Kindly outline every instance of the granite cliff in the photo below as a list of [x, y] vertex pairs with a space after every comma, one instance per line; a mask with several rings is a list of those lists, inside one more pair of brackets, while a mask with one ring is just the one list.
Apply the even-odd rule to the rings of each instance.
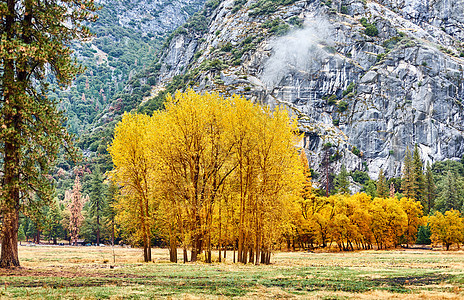
[[179, 30], [168, 41], [158, 63], [157, 84], [153, 87], [150, 101], [162, 90], [169, 87], [174, 79], [199, 90], [217, 90], [225, 94], [240, 93], [251, 99], [271, 106], [282, 105], [289, 107], [299, 119], [301, 130], [305, 132], [304, 145], [314, 169], [320, 169], [322, 147], [330, 147], [331, 159], [336, 170], [344, 163], [349, 170], [368, 170], [370, 176], [376, 178], [381, 167], [391, 176], [401, 175], [401, 164], [406, 148], [418, 144], [423, 159], [432, 162], [445, 159], [461, 158], [464, 153], [464, 67], [464, 31], [464, 2], [455, 0], [417, 1], [386, 0], [382, 1], [332, 1], [306, 0], [302, 1], [236, 0], [225, 0], [205, 14], [207, 26], [205, 31]]

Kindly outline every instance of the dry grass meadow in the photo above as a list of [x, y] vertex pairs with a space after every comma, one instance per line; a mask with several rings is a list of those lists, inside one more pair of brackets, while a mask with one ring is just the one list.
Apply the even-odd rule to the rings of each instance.
[[279, 252], [272, 257], [273, 265], [263, 266], [233, 264], [229, 262], [207, 264], [201, 263], [177, 264], [169, 263], [167, 249], [154, 249], [154, 263], [142, 263], [142, 253], [141, 249], [114, 248], [114, 254], [111, 247], [66, 247], [38, 246], [32, 247], [20, 246], [21, 269], [0, 270], [0, 299], [16, 298], [65, 299], [145, 299], [162, 298], [185, 299], [260, 299], [264, 298], [283, 299], [464, 299], [464, 251], [393, 250], [334, 253]]

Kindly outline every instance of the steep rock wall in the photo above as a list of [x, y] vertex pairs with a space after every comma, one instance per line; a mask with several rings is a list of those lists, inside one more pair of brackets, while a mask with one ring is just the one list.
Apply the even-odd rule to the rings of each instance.
[[[208, 32], [200, 38], [185, 33], [174, 37], [163, 58], [171, 68], [160, 75], [160, 85], [166, 84], [172, 76], [192, 72], [196, 83], [193, 88], [217, 90], [225, 94], [236, 92], [244, 94], [250, 99], [272, 105], [286, 105], [299, 117], [302, 131], [306, 132], [304, 143], [313, 168], [320, 169], [322, 145], [330, 142], [335, 147], [330, 151], [342, 153], [341, 158], [335, 159], [334, 166], [336, 170], [344, 163], [349, 170], [367, 169], [372, 177], [376, 177], [381, 167], [391, 176], [401, 175], [401, 162], [407, 147], [412, 148], [417, 142], [423, 159], [429, 161], [458, 158], [464, 154], [464, 112], [463, 95], [464, 68], [462, 34], [464, 2], [456, 0], [440, 1], [333, 1], [329, 3], [323, 1], [309, 0], [278, 7], [272, 14], [255, 14], [254, 1], [249, 1], [236, 10], [236, 1], [224, 1], [212, 14]], [[374, 24], [379, 32], [373, 36], [367, 35], [364, 23]], [[291, 28], [285, 35], [279, 37], [279, 26]], [[220, 67], [211, 67], [211, 61], [223, 63]], [[303, 22], [303, 28], [294, 25]], [[229, 42], [233, 49], [225, 47]]]

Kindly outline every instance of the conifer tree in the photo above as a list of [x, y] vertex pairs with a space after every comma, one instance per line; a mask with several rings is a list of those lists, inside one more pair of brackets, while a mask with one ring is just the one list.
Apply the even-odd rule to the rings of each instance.
[[402, 192], [404, 197], [416, 199], [417, 181], [416, 182], [415, 170], [414, 166], [413, 159], [409, 150], [407, 147], [403, 165], [402, 188]]
[[26, 236], [25, 231], [22, 223], [19, 227], [18, 232], [18, 239], [20, 242], [20, 246], [21, 244], [21, 242], [26, 240]]
[[50, 204], [46, 219], [46, 236], [47, 234], [49, 240], [53, 240], [54, 245], [55, 244], [57, 243], [57, 239], [61, 234], [62, 233], [62, 229], [61, 222], [62, 218], [60, 210], [58, 206], [57, 199], [54, 199]]
[[350, 188], [349, 190], [350, 183], [348, 177], [349, 175], [344, 165], [342, 165], [341, 168], [341, 170], [337, 177], [335, 179], [335, 186], [338, 193], [345, 194], [350, 194]]
[[373, 198], [377, 197], [377, 193], [376, 182], [373, 180], [369, 179], [364, 185], [363, 190], [365, 193]]
[[424, 207], [426, 214], [429, 214], [434, 207], [436, 195], [436, 187], [435, 185], [431, 167], [429, 162], [427, 162], [425, 177], [425, 203]]
[[2, 0], [0, 7], [0, 30], [1, 34], [0, 61], [0, 127], [0, 150], [2, 175], [1, 200], [0, 214], [3, 218], [2, 226], [0, 267], [19, 266], [17, 240], [20, 211], [30, 215], [42, 207], [37, 201], [49, 202], [52, 198], [52, 185], [47, 176], [52, 169], [61, 144], [70, 145], [70, 139], [62, 125], [64, 121], [63, 114], [57, 111], [57, 102], [47, 97], [47, 87], [46, 77], [53, 75], [59, 85], [69, 85], [79, 68], [71, 57], [69, 46], [72, 40], [89, 37], [89, 31], [82, 25], [84, 21], [90, 21], [95, 19], [92, 13], [96, 10], [93, 0]]
[[96, 218], [96, 233], [97, 245], [100, 245], [101, 218], [103, 214], [106, 207], [105, 187], [104, 187], [102, 175], [98, 166], [97, 166], [94, 171], [91, 181], [90, 193], [89, 198], [89, 211], [91, 216]]
[[389, 195], [389, 189], [387, 183], [387, 181], [385, 177], [383, 169], [381, 168], [379, 172], [379, 174], [377, 182], [377, 197], [383, 198], [387, 198]]
[[453, 171], [447, 171], [446, 175], [441, 184], [441, 192], [439, 196], [437, 206], [440, 211], [445, 212], [453, 209], [456, 210], [460, 210], [462, 205], [462, 193], [460, 193], [460, 188], [456, 176]]
[[413, 154], [413, 159], [414, 175], [416, 184], [414, 189], [415, 189], [416, 200], [420, 201], [424, 208], [426, 204], [425, 201], [425, 178], [423, 172], [423, 164], [420, 157], [418, 146], [416, 143], [415, 146]]

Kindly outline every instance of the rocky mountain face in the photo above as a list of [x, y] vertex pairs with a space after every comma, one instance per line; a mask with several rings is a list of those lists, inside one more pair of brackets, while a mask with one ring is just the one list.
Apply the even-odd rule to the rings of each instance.
[[348, 170], [365, 170], [375, 179], [381, 167], [391, 176], [401, 175], [401, 162], [407, 148], [411, 149], [417, 142], [423, 159], [432, 162], [445, 159], [461, 158], [464, 153], [464, 42], [464, 2], [456, 0], [334, 0], [330, 1], [310, 0], [224, 0], [206, 15], [207, 29], [202, 32], [191, 30], [178, 30], [169, 42], [158, 63], [159, 69], [150, 97], [145, 102], [155, 101], [159, 92], [172, 87], [173, 81], [201, 90], [215, 90], [225, 94], [240, 93], [252, 100], [273, 106], [286, 106], [298, 117], [304, 137], [303, 143], [314, 169], [321, 169], [322, 154], [326, 148], [335, 169], [344, 164]]

